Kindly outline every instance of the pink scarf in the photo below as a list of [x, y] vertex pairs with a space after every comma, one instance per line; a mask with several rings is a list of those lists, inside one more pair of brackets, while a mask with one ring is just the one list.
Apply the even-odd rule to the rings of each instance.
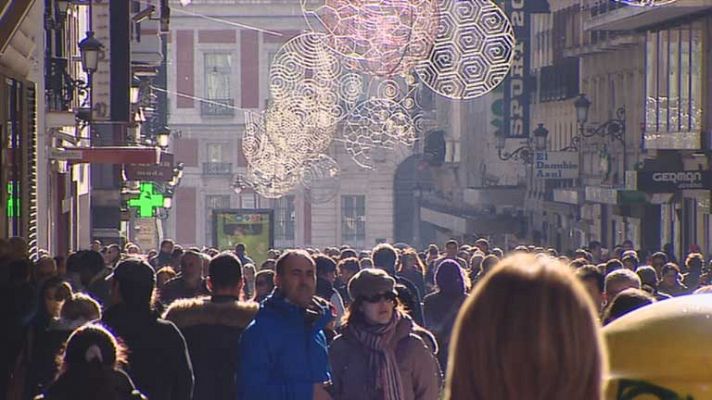
[[401, 400], [404, 396], [403, 388], [394, 350], [390, 344], [396, 332], [396, 328], [401, 320], [401, 316], [399, 312], [395, 311], [390, 322], [384, 325], [350, 325], [349, 329], [354, 338], [365, 347], [369, 350], [369, 366], [371, 371], [375, 371], [376, 388], [380, 390], [383, 395], [382, 400]]

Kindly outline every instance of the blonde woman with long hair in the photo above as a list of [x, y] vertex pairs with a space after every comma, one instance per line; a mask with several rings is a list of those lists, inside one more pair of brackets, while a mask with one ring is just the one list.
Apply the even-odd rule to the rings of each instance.
[[601, 400], [605, 358], [595, 310], [582, 285], [568, 268], [555, 259], [521, 254], [502, 260], [479, 284], [460, 310], [452, 337], [445, 398], [449, 400]]

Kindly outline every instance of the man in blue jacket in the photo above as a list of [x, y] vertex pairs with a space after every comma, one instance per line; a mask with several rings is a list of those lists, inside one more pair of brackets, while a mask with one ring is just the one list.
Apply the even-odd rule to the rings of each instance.
[[284, 253], [277, 261], [274, 293], [263, 302], [253, 322], [244, 331], [240, 345], [241, 354], [239, 388], [241, 400], [317, 400], [330, 399], [326, 386], [330, 380], [328, 361], [327, 343], [323, 330], [331, 321], [333, 317], [327, 304], [315, 299], [316, 277], [315, 263], [307, 252], [300, 250], [293, 250]]

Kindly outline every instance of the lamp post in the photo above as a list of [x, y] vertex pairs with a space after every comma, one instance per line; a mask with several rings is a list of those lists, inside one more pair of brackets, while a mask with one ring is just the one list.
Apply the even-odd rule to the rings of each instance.
[[167, 149], [169, 142], [170, 133], [171, 133], [169, 129], [164, 127], [164, 128], [159, 129], [156, 133], [156, 142], [157, 146], [164, 150]]
[[98, 69], [99, 57], [100, 52], [103, 47], [102, 43], [95, 38], [93, 31], [89, 31], [85, 34], [87, 35], [78, 45], [81, 57], [81, 64], [83, 69], [89, 76], [91, 81], [91, 76]]
[[588, 99], [585, 94], [580, 94], [578, 98], [574, 101], [574, 105], [576, 112], [576, 116], [579, 127], [580, 136], [586, 138], [596, 136], [605, 137], [609, 137], [614, 140], [618, 140], [625, 145], [625, 133], [626, 129], [625, 114], [625, 107], [618, 108], [614, 117], [595, 127], [586, 127], [588, 120], [588, 116], [591, 103]]
[[544, 127], [542, 123], [539, 123], [537, 127], [533, 132], [533, 138], [529, 138], [527, 144], [521, 146], [510, 153], [503, 150], [505, 146], [506, 138], [499, 130], [496, 134], [497, 138], [497, 147], [499, 159], [505, 161], [512, 159], [517, 160], [521, 160], [525, 163], [531, 163], [532, 153], [536, 151], [542, 151], [546, 150], [547, 143], [547, 139], [549, 131]]

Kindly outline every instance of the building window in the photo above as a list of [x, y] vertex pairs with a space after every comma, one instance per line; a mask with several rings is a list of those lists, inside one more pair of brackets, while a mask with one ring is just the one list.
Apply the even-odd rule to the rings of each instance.
[[205, 86], [206, 93], [205, 94], [208, 99], [228, 99], [232, 98], [231, 93], [231, 77], [232, 73], [231, 62], [231, 54], [227, 53], [205, 53], [204, 58]]
[[341, 229], [342, 243], [358, 247], [365, 246], [365, 195], [352, 195], [350, 196], [342, 196], [341, 201]]
[[231, 88], [231, 77], [232, 73], [231, 60], [231, 54], [227, 53], [207, 53], [204, 55], [205, 93], [206, 100], [201, 102], [201, 115], [205, 116], [230, 117], [234, 115], [235, 108]]
[[693, 23], [672, 28], [648, 33], [646, 43], [646, 132], [694, 132], [701, 130], [702, 78], [700, 66], [702, 65], [704, 24], [701, 20]]
[[205, 197], [206, 223], [206, 243], [212, 243], [213, 233], [213, 210], [228, 209], [230, 208], [230, 195], [208, 195]]
[[294, 195], [288, 195], [275, 200], [274, 204], [275, 226], [275, 241], [294, 241], [295, 237], [295, 216]]

